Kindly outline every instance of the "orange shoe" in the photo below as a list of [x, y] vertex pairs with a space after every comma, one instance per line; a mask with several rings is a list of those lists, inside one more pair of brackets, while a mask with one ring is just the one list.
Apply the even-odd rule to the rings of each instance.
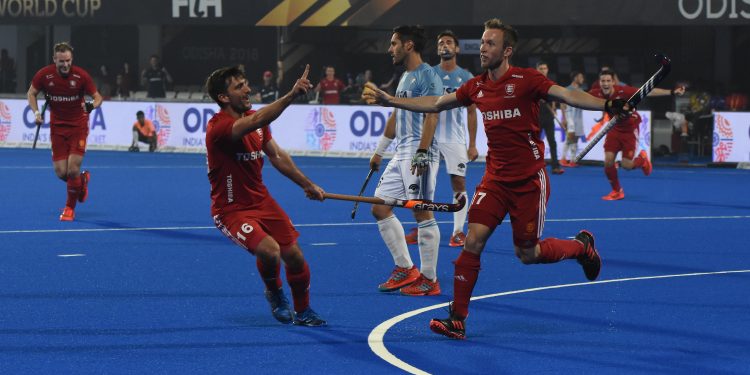
[[451, 247], [463, 247], [465, 243], [465, 239], [466, 237], [464, 233], [462, 232], [457, 232], [450, 238], [449, 245]]
[[643, 158], [644, 160], [642, 167], [643, 172], [645, 176], [649, 176], [653, 170], [653, 166], [649, 159], [647, 154], [645, 150], [641, 150], [639, 154], [639, 157]]
[[622, 188], [618, 191], [612, 191], [608, 194], [602, 197], [603, 200], [611, 201], [614, 200], [621, 200], [625, 197], [623, 189]]
[[559, 162], [560, 165], [564, 167], [566, 167], [570, 166], [570, 164], [567, 159], [561, 159]]
[[412, 283], [419, 279], [421, 274], [418, 269], [414, 266], [410, 268], [403, 268], [396, 266], [388, 280], [378, 286], [379, 291], [384, 292], [390, 292], [399, 289]]
[[412, 228], [410, 232], [411, 233], [409, 233], [405, 235], [406, 243], [409, 244], [417, 244], [418, 242], [418, 228]]
[[84, 171], [81, 173], [82, 183], [82, 187], [78, 197], [78, 202], [85, 202], [88, 196], [88, 184], [90, 180], [90, 174], [88, 171]]
[[68, 206], [67, 206], [65, 207], [64, 207], [63, 211], [59, 218], [60, 221], [73, 221], [75, 216], [74, 209]]
[[562, 174], [564, 173], [564, 169], [563, 169], [559, 167], [555, 168], [553, 168], [552, 171], [553, 174]]
[[437, 280], [433, 282], [425, 277], [420, 273], [419, 277], [416, 281], [409, 285], [404, 287], [400, 289], [401, 294], [405, 295], [414, 296], [424, 296], [439, 295], [441, 292], [439, 281]]
[[579, 165], [573, 162], [569, 162], [567, 165], [567, 167], [571, 168], [575, 168]]

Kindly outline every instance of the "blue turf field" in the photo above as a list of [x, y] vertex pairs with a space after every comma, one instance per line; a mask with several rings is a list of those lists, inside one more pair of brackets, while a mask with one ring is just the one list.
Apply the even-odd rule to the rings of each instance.
[[[648, 178], [639, 172], [620, 173], [627, 199], [608, 203], [599, 198], [610, 191], [601, 167], [581, 167], [551, 178], [552, 192], [544, 236], [570, 237], [585, 227], [593, 232], [604, 261], [600, 283], [544, 288], [587, 281], [574, 260], [552, 265], [524, 266], [514, 257], [509, 225], [500, 226], [487, 245], [475, 296], [517, 291], [472, 302], [466, 341], [457, 342], [430, 333], [429, 318], [446, 316], [443, 307], [389, 321], [402, 314], [448, 302], [452, 292], [452, 264], [458, 250], [447, 246], [452, 216], [438, 214], [443, 236], [438, 271], [444, 295], [419, 298], [377, 293], [376, 286], [387, 277], [393, 265], [365, 203], [352, 223], [350, 202], [316, 202], [305, 200], [302, 190], [269, 167], [264, 170], [267, 185], [298, 226], [300, 242], [312, 269], [312, 305], [330, 324], [321, 329], [279, 325], [270, 315], [253, 258], [221, 235], [211, 221], [204, 155], [88, 152], [84, 166], [92, 172], [89, 201], [79, 206], [73, 224], [56, 220], [65, 198], [64, 184], [54, 177], [48, 150], [0, 149], [0, 213], [0, 374], [265, 373], [400, 373], [399, 369], [371, 351], [368, 336], [378, 354], [413, 371], [437, 373], [750, 373], [750, 200], [750, 172], [725, 169], [656, 169]], [[295, 158], [301, 169], [327, 191], [355, 195], [367, 172], [366, 159]], [[438, 200], [450, 200], [448, 178], [441, 169]], [[469, 167], [468, 186], [473, 187], [481, 175], [483, 163]], [[414, 221], [408, 211], [396, 210], [409, 229]], [[410, 246], [414, 260], [418, 260], [417, 246]], [[373, 329], [388, 321], [388, 330]], [[374, 178], [366, 193], [373, 194]], [[659, 278], [650, 276], [695, 275]]]

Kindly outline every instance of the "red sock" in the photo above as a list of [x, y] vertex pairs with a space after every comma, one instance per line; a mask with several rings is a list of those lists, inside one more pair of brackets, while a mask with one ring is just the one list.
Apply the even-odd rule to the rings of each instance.
[[612, 187], [613, 191], [620, 191], [621, 187], [619, 182], [617, 170], [614, 166], [610, 166], [612, 167], [604, 167], [605, 173]]
[[76, 203], [82, 187], [82, 180], [79, 174], [79, 176], [72, 178], [68, 178], [67, 183], [67, 194], [66, 207], [76, 208]]
[[480, 256], [470, 252], [462, 250], [457, 259], [453, 262], [455, 266], [454, 275], [454, 291], [453, 314], [458, 317], [464, 319], [468, 316], [468, 307], [470, 299], [480, 271]]
[[640, 156], [640, 153], [633, 161], [633, 168], [641, 168], [645, 162], [646, 159]]
[[584, 248], [581, 242], [574, 240], [563, 240], [555, 238], [547, 238], [539, 242], [540, 248], [538, 259], [539, 263], [555, 263], [565, 259], [576, 258], [584, 254]]
[[282, 283], [280, 277], [280, 262], [278, 262], [274, 265], [265, 265], [260, 259], [256, 257], [256, 265], [258, 270], [267, 290], [274, 292], [282, 287]]
[[310, 271], [307, 263], [305, 262], [301, 271], [293, 274], [289, 267], [286, 267], [286, 271], [287, 281], [290, 287], [292, 294], [295, 312], [300, 313], [307, 309], [309, 305]]

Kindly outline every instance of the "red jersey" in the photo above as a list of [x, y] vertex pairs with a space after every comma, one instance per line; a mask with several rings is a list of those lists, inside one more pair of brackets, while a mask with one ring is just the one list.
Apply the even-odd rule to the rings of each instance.
[[524, 179], [535, 174], [544, 167], [544, 144], [540, 137], [539, 114], [539, 100], [547, 97], [548, 88], [556, 84], [534, 69], [511, 67], [498, 81], [492, 81], [486, 72], [464, 83], [456, 92], [457, 100], [467, 107], [474, 103], [481, 112], [488, 141], [488, 150], [485, 178], [501, 181], [514, 181]]
[[[625, 85], [616, 85], [612, 87], [609, 97], [602, 92], [600, 87], [591, 89], [589, 93], [593, 96], [606, 99], [620, 99], [627, 100], [638, 91], [638, 88]], [[625, 120], [618, 121], [614, 127], [609, 131], [615, 131], [625, 133], [632, 133], [638, 130], [641, 120], [641, 118], [637, 111], [633, 111], [631, 117]]]
[[50, 121], [52, 125], [64, 124], [74, 126], [88, 127], [88, 115], [83, 108], [81, 104], [85, 101], [84, 94], [93, 95], [97, 91], [92, 79], [88, 73], [83, 69], [72, 65], [70, 71], [66, 77], [61, 76], [54, 64], [41, 68], [32, 79], [32, 86], [37, 90], [46, 92], [50, 97], [49, 108], [51, 112]]
[[[211, 184], [211, 215], [223, 214], [240, 210], [257, 210], [266, 211], [267, 205], [273, 201], [262, 179], [262, 171], [264, 160], [263, 146], [272, 139], [269, 126], [262, 127], [246, 135], [240, 140], [236, 141], [232, 140], [232, 126], [236, 119], [222, 110], [215, 114], [207, 124], [206, 140], [208, 171], [208, 177]], [[256, 111], [251, 110], [244, 114], [249, 116]]]
[[324, 79], [320, 81], [320, 90], [323, 96], [322, 101], [323, 104], [340, 104], [340, 93], [345, 87], [344, 83], [340, 79], [327, 80], [329, 79]]

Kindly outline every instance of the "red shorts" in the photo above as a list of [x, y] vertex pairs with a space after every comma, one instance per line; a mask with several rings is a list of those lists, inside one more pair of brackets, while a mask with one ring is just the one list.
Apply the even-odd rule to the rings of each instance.
[[78, 126], [58, 125], [56, 124], [51, 126], [52, 161], [56, 161], [63, 160], [68, 158], [70, 154], [75, 154], [83, 156], [85, 154], [87, 135], [88, 137], [89, 130], [87, 126]]
[[528, 248], [535, 246], [540, 239], [544, 226], [546, 211], [546, 206], [550, 193], [548, 176], [544, 168], [536, 174], [524, 180], [512, 182], [502, 182], [490, 180], [485, 177], [477, 187], [468, 212], [468, 222], [486, 225], [493, 231], [504, 219], [506, 214], [510, 213], [514, 244], [519, 247]]
[[621, 151], [623, 159], [633, 159], [637, 144], [638, 132], [637, 129], [630, 133], [614, 131], [608, 132], [605, 138], [604, 147], [605, 152], [609, 152], [616, 153]]
[[254, 254], [259, 243], [267, 236], [271, 236], [279, 245], [282, 252], [295, 244], [299, 234], [294, 227], [286, 214], [279, 207], [278, 211], [270, 214], [266, 211], [252, 210], [236, 211], [225, 214], [214, 215], [214, 220], [216, 227], [226, 236], [238, 245]]

